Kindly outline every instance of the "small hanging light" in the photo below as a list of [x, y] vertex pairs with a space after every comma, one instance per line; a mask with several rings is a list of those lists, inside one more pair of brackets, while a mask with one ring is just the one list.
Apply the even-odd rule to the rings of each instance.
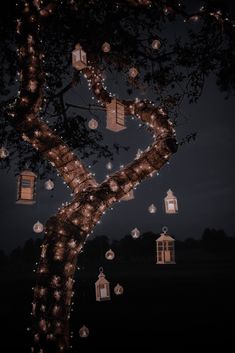
[[123, 285], [122, 287], [118, 282], [117, 284], [114, 288], [114, 293], [117, 295], [122, 295], [124, 291]]
[[105, 254], [105, 258], [108, 260], [113, 260], [115, 257], [115, 253], [111, 250], [113, 249], [109, 249]]
[[53, 190], [54, 188], [54, 182], [50, 179], [48, 180], [44, 183], [44, 185], [45, 189], [49, 191]]
[[171, 189], [170, 188], [167, 192], [167, 196], [164, 198], [165, 208], [165, 212], [168, 214], [174, 214], [178, 213], [178, 203], [177, 199]]
[[89, 330], [84, 324], [79, 330], [79, 336], [82, 338], [87, 338], [89, 335]]
[[110, 44], [108, 42], [104, 42], [106, 43], [103, 43], [102, 47], [102, 51], [105, 53], [106, 53], [110, 52], [111, 48]]
[[131, 236], [135, 239], [139, 238], [140, 234], [140, 230], [139, 232], [138, 228], [134, 228], [131, 232]]
[[152, 48], [155, 50], [156, 50], [160, 49], [161, 45], [161, 43], [158, 39], [154, 39], [156, 40], [153, 40], [152, 44]]
[[100, 271], [100, 275], [99, 273], [98, 279], [95, 284], [96, 294], [96, 301], [106, 301], [111, 299], [110, 296], [110, 286], [108, 281], [107, 281], [103, 272], [103, 268], [101, 266], [99, 270]]
[[129, 76], [132, 78], [136, 78], [139, 73], [137, 69], [134, 67], [133, 67], [129, 69]]
[[0, 159], [4, 159], [8, 157], [9, 156], [9, 152], [6, 148], [2, 146], [0, 149]]
[[148, 208], [149, 213], [153, 214], [156, 213], [157, 209], [155, 205], [153, 204], [151, 204]]
[[112, 163], [113, 162], [109, 162], [106, 164], [106, 168], [109, 170], [111, 170], [113, 166]]
[[43, 232], [44, 228], [43, 224], [41, 222], [37, 221], [34, 225], [33, 227], [33, 231], [36, 233], [40, 233]]
[[97, 129], [98, 127], [98, 121], [96, 119], [92, 118], [93, 119], [90, 119], [88, 123], [88, 127], [93, 130]]

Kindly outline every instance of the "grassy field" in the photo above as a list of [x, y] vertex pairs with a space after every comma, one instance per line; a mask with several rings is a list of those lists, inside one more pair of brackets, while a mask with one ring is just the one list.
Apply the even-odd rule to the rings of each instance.
[[[111, 286], [112, 300], [108, 302], [95, 302], [94, 284], [98, 274], [98, 268], [91, 265], [82, 269], [76, 278], [74, 304], [71, 321], [71, 326], [74, 333], [73, 352], [85, 353], [118, 351], [171, 353], [176, 352], [212, 352], [216, 350], [222, 353], [230, 351], [229, 345], [233, 344], [235, 308], [235, 262], [211, 261], [207, 263], [204, 261], [200, 263], [181, 263], [174, 265], [162, 266], [151, 264], [124, 264], [106, 263], [104, 269]], [[28, 334], [25, 329], [30, 325], [31, 318], [29, 314], [31, 309], [33, 278], [22, 274], [14, 275], [3, 271], [1, 278], [0, 304], [1, 322], [1, 344], [6, 347], [3, 352], [29, 352]], [[90, 330], [90, 336], [86, 339], [79, 338], [78, 330], [84, 323]], [[113, 295], [113, 289], [117, 281], [124, 286], [124, 294], [120, 296]]]

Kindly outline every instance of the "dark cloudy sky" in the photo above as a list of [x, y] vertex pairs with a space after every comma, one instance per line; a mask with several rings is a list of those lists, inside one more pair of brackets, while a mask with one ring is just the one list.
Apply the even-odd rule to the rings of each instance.
[[[235, 121], [234, 117], [235, 105], [234, 96], [225, 101], [223, 94], [219, 92], [214, 83], [212, 78], [206, 86], [202, 97], [198, 104], [184, 106], [183, 112], [189, 120], [177, 128], [179, 138], [193, 131], [198, 131], [198, 136], [195, 142], [183, 146], [171, 160], [170, 165], [164, 167], [159, 175], [144, 182], [135, 192], [135, 200], [118, 203], [112, 211], [108, 211], [102, 220], [101, 224], [97, 226], [93, 236], [105, 234], [112, 238], [122, 237], [136, 227], [142, 232], [148, 231], [159, 232], [164, 225], [168, 226], [170, 233], [178, 239], [192, 237], [196, 238], [200, 237], [205, 227], [223, 228], [231, 236], [235, 236], [235, 218], [234, 212], [235, 188], [234, 184], [235, 176], [234, 164], [235, 160], [235, 142], [234, 137]], [[0, 248], [8, 250], [22, 244], [26, 239], [37, 236], [32, 232], [32, 226], [38, 219], [43, 222], [58, 209], [61, 203], [69, 199], [69, 192], [58, 177], [56, 181], [56, 187], [52, 193], [44, 190], [43, 182], [39, 181], [37, 185], [37, 205], [30, 206], [16, 205], [16, 181], [13, 171], [0, 170], [0, 211], [1, 227]], [[115, 141], [130, 144], [131, 140], [131, 151], [115, 158], [114, 169], [133, 158], [138, 148], [146, 148], [151, 139], [148, 135], [144, 136], [143, 129], [139, 129], [136, 121], [128, 121], [128, 129], [119, 133], [105, 132], [106, 140], [111, 142]], [[179, 215], [168, 215], [164, 213], [163, 202], [166, 192], [171, 187], [178, 199], [179, 207]], [[97, 177], [101, 180], [107, 172], [105, 168], [106, 161], [102, 161], [97, 168]], [[157, 214], [148, 214], [148, 207], [153, 202], [157, 208]], [[70, 94], [70, 99], [78, 95], [75, 89]], [[105, 117], [100, 123], [101, 127], [105, 125]]]

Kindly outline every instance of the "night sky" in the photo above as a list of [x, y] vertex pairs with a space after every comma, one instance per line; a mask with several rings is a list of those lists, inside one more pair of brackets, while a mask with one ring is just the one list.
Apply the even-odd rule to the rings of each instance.
[[[161, 170], [160, 175], [149, 179], [142, 183], [135, 192], [135, 199], [128, 202], [124, 201], [115, 205], [113, 211], [108, 211], [96, 228], [93, 236], [105, 234], [111, 238], [120, 238], [129, 233], [133, 228], [138, 227], [141, 232], [150, 231], [159, 232], [164, 225], [168, 226], [170, 233], [178, 239], [184, 239], [190, 237], [196, 238], [200, 237], [205, 227], [223, 228], [228, 235], [235, 236], [234, 202], [235, 194], [234, 177], [235, 148], [234, 133], [235, 124], [234, 117], [235, 100], [233, 96], [228, 100], [224, 100], [224, 95], [218, 91], [212, 78], [205, 88], [204, 93], [198, 104], [189, 105], [185, 104], [182, 111], [187, 117], [187, 121], [177, 128], [178, 138], [194, 131], [198, 133], [196, 141], [182, 146], [173, 157], [168, 165]], [[32, 230], [32, 226], [38, 219], [43, 222], [56, 211], [59, 206], [70, 199], [70, 193], [59, 177], [56, 181], [56, 186], [53, 192], [44, 191], [44, 181], [37, 181], [37, 203], [32, 206], [16, 205], [16, 179], [13, 171], [1, 170], [0, 175], [1, 188], [0, 201], [1, 229], [0, 248], [8, 251], [22, 244], [29, 238], [38, 236]], [[128, 120], [128, 128], [122, 132], [116, 133], [105, 131], [106, 142], [118, 142], [131, 146], [130, 151], [122, 153], [114, 158], [114, 170], [132, 159], [138, 148], [145, 148], [152, 139], [143, 128], [138, 128], [137, 122]], [[163, 202], [166, 192], [170, 187], [178, 198], [179, 210], [178, 215], [165, 215]], [[97, 179], [101, 180], [107, 173], [105, 166], [108, 161], [103, 159], [96, 168]], [[157, 208], [157, 214], [148, 214], [148, 207], [153, 202]], [[75, 88], [70, 94], [69, 98], [74, 99], [79, 95]], [[105, 119], [98, 121], [104, 127]]]
[[[207, 82], [202, 96], [198, 103], [190, 105], [185, 101], [182, 106], [182, 116], [187, 118], [181, 118], [177, 130], [178, 139], [192, 132], [197, 132], [197, 138], [195, 142], [183, 145], [166, 166], [160, 171], [160, 175], [149, 179], [142, 183], [135, 192], [135, 199], [127, 202], [124, 201], [115, 205], [113, 211], [109, 210], [97, 226], [91, 238], [98, 235], [106, 235], [113, 239], [118, 239], [129, 233], [136, 226], [142, 233], [146, 231], [160, 232], [163, 226], [168, 226], [170, 232], [176, 239], [199, 238], [206, 227], [212, 227], [218, 229], [224, 229], [230, 237], [235, 235], [235, 225], [234, 208], [235, 188], [234, 184], [235, 174], [234, 166], [235, 158], [235, 147], [234, 132], [235, 126], [234, 113], [235, 103], [234, 96], [225, 101], [225, 95], [218, 90], [212, 76]], [[0, 169], [0, 211], [1, 227], [0, 248], [9, 251], [18, 246], [22, 245], [28, 238], [43, 237], [34, 233], [32, 229], [34, 223], [38, 220], [45, 222], [57, 209], [62, 203], [70, 200], [70, 192], [58, 177], [55, 182], [55, 189], [51, 192], [44, 190], [44, 181], [38, 179], [37, 188], [37, 203], [32, 206], [16, 205], [16, 178], [13, 170], [8, 171]], [[133, 159], [138, 148], [144, 149], [152, 142], [151, 136], [143, 128], [139, 128], [137, 122], [128, 119], [126, 130], [116, 133], [105, 130], [105, 114], [99, 114], [99, 128], [104, 134], [106, 143], [117, 142], [131, 147], [129, 152], [123, 152], [114, 158], [113, 171], [117, 170], [121, 164], [125, 164]], [[179, 211], [178, 215], [166, 215], [164, 211], [164, 198], [169, 187], [173, 190], [178, 199]], [[84, 100], [88, 103], [89, 94], [85, 85], [81, 91], [74, 87], [69, 93], [67, 100], [71, 103], [84, 104]], [[105, 165], [109, 160], [101, 160], [94, 170], [99, 181], [103, 180], [107, 172]], [[148, 206], [153, 203], [157, 206], [156, 214], [148, 214]], [[141, 98], [148, 98], [147, 94], [137, 95]], [[119, 89], [117, 97], [122, 98], [122, 93]], [[88, 114], [84, 114], [89, 120], [92, 116]]]

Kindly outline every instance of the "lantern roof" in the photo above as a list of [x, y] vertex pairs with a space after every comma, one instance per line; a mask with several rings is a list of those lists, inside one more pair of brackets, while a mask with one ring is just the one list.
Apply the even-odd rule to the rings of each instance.
[[109, 284], [109, 280], [108, 282], [107, 279], [105, 277], [104, 273], [102, 272], [101, 271], [98, 277], [98, 279], [95, 283], [96, 285], [105, 284]]
[[166, 198], [174, 198], [175, 197], [173, 192], [170, 188], [167, 192], [167, 194]]
[[35, 173], [30, 170], [22, 170], [24, 171], [20, 172], [20, 175], [31, 176], [37, 177], [37, 175]]
[[155, 240], [158, 242], [159, 241], [175, 241], [175, 239], [168, 234], [166, 233], [161, 233], [159, 238]]

